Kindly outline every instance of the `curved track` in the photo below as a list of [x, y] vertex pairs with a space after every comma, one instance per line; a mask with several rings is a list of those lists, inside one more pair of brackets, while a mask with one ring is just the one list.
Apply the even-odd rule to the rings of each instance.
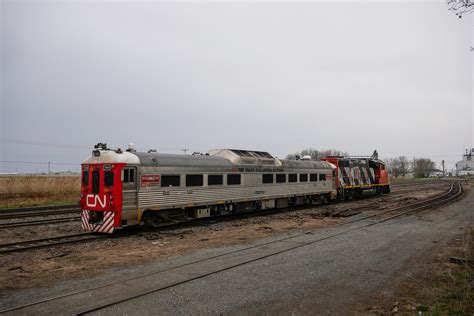
[[[17, 252], [74, 243], [99, 239], [109, 237], [109, 235], [95, 235], [92, 233], [81, 233], [79, 234], [67, 235], [40, 239], [17, 242], [5, 244], [0, 244], [0, 254], [7, 253]], [[252, 212], [225, 215], [209, 218], [198, 219], [190, 222], [168, 223], [155, 227], [156, 228], [169, 230], [211, 222], [233, 220], [237, 218], [241, 218], [259, 216], [264, 216], [292, 211], [308, 209], [314, 209], [314, 206], [302, 206], [275, 210], [275, 209]], [[320, 215], [343, 217], [350, 216], [361, 213], [362, 210], [368, 210], [379, 209], [382, 202], [384, 206], [390, 201], [381, 201], [386, 197], [392, 197], [392, 195], [386, 195], [388, 196], [374, 197], [376, 199], [360, 205], [362, 200], [344, 201], [333, 206], [331, 204], [326, 208], [319, 209]], [[4, 223], [0, 224], [0, 228], [9, 228], [25, 226], [59, 223], [72, 221], [81, 218], [79, 217], [73, 217], [16, 222]], [[395, 209], [404, 209], [410, 205], [401, 206]], [[386, 211], [378, 214], [383, 214], [389, 211]], [[361, 218], [363, 219], [372, 217], [372, 216]], [[124, 235], [129, 231], [123, 231]], [[415, 204], [425, 203], [422, 201]]]
[[[48, 206], [28, 207], [5, 209], [0, 209], [0, 220], [5, 220], [25, 218], [43, 217], [48, 216], [56, 216], [79, 213], [81, 209], [76, 205], [60, 205], [56, 206]], [[40, 225], [45, 225], [69, 222], [80, 219], [80, 216], [71, 216], [69, 217], [64, 217], [48, 219], [35, 219], [27, 221], [8, 221], [0, 224], [0, 229]], [[446, 181], [437, 180], [433, 181], [428, 181], [412, 183], [408, 182], [404, 183], [395, 184], [392, 193], [397, 194], [408, 192], [412, 192], [414, 185], [417, 189], [421, 186], [428, 187], [443, 185], [447, 182]], [[411, 188], [404, 189], [409, 186]], [[350, 201], [344, 203], [351, 203]]]
[[[89, 305], [75, 314], [82, 315], [98, 311], [105, 308], [152, 293], [157, 292], [228, 270], [299, 248], [313, 244], [370, 226], [375, 225], [423, 210], [451, 202], [460, 197], [464, 191], [459, 181], [454, 181], [447, 192], [427, 200], [385, 210], [385, 211], [344, 222], [333, 226], [343, 228], [329, 235], [305, 242], [294, 242], [282, 250], [277, 248], [271, 252], [265, 251], [266, 246], [284, 241], [289, 241], [303, 235], [316, 235], [312, 232], [305, 232], [285, 237], [260, 244], [251, 246], [204, 258], [180, 265], [105, 285], [65, 294], [0, 311], [0, 313], [12, 312], [17, 313], [32, 311], [40, 304], [54, 304], [58, 307], [62, 302], [81, 302], [85, 300]], [[179, 269], [187, 271], [198, 271], [194, 274], [182, 273], [182, 278], [168, 284], [162, 285], [152, 283], [147, 287], [143, 287], [141, 291], [129, 292], [123, 291], [123, 287], [135, 281], [142, 282], [156, 278], [161, 279], [160, 274], [173, 271], [179, 271]], [[228, 260], [230, 264], [226, 265], [218, 264], [207, 270], [199, 270], [201, 264], [212, 261], [220, 262], [226, 258], [234, 258], [236, 254], [243, 253], [249, 250], [257, 254], [237, 261]], [[359, 221], [361, 225], [343, 230], [345, 225]], [[102, 301], [91, 302], [88, 298], [101, 294]], [[114, 295], [114, 290], [122, 295]]]

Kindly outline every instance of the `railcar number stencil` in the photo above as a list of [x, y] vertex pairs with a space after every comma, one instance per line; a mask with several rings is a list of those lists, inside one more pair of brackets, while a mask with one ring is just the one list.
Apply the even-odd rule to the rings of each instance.
[[161, 179], [160, 175], [142, 175], [141, 178], [141, 187], [158, 186], [160, 185], [160, 181]]

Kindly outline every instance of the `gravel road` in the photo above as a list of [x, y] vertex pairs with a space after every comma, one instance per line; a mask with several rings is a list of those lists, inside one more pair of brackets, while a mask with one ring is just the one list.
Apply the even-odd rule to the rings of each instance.
[[[470, 193], [467, 197], [455, 204], [436, 210], [426, 211], [419, 215], [405, 217], [332, 237], [336, 233], [361, 225], [355, 222], [348, 227], [314, 229], [308, 234], [267, 246], [258, 246], [255, 251], [245, 251], [225, 259], [190, 266], [119, 286], [104, 288], [93, 293], [84, 293], [83, 297], [63, 299], [59, 302], [33, 306], [20, 312], [37, 314], [60, 313], [69, 314], [83, 311], [114, 298], [131, 296], [138, 291], [144, 291], [157, 286], [175, 283], [190, 276], [198, 276], [203, 273], [229, 267], [234, 263], [252, 260], [257, 253], [283, 251], [278, 254], [130, 300], [100, 310], [95, 314], [106, 315], [125, 314], [129, 315], [224, 314], [347, 314], [372, 294], [382, 291], [390, 292], [390, 285], [394, 278], [417, 273], [421, 267], [410, 263], [415, 259], [428, 258], [440, 243], [447, 242], [458, 235], [473, 222], [474, 194]], [[249, 245], [235, 246], [200, 250], [191, 254], [156, 262], [138, 267], [114, 271], [97, 278], [63, 282], [50, 289], [35, 289], [14, 294], [4, 301], [3, 308], [21, 303], [115, 281], [172, 267], [206, 257], [244, 248]], [[254, 241], [256, 246], [275, 239], [281, 239], [280, 235]], [[309, 241], [314, 243], [289, 250], [296, 245], [301, 245]]]

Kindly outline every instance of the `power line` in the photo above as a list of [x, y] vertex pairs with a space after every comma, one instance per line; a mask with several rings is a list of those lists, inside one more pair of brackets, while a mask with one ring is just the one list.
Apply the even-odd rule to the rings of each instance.
[[78, 166], [81, 164], [79, 163], [75, 163], [57, 162], [49, 162], [51, 161], [45, 162], [26, 161], [0, 161], [0, 163], [4, 163], [19, 164], [30, 164], [49, 165], [67, 165]]
[[[56, 143], [41, 142], [25, 140], [7, 138], [3, 137], [0, 137], [0, 143], [5, 143], [13, 145], [39, 146], [50, 147], [62, 148], [77, 149], [91, 149], [93, 146], [79, 144], [79, 145], [68, 144]], [[159, 148], [160, 150], [175, 151], [182, 151], [180, 148], [162, 147], [159, 146], [154, 148]], [[120, 147], [122, 146], [117, 146]]]
[[64, 148], [73, 148], [77, 149], [82, 148], [91, 148], [91, 146], [79, 145], [64, 144], [58, 143], [36, 142], [37, 141], [27, 141], [23, 140], [6, 138], [2, 137], [0, 140], [1, 143], [6, 143], [16, 145], [20, 145], [41, 146], [51, 147]]

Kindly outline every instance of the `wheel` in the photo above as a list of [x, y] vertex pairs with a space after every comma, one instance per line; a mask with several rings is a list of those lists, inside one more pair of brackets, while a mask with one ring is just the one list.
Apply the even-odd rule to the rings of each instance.
[[337, 192], [337, 198], [339, 201], [343, 201], [344, 199], [344, 189], [341, 187], [340, 187]]
[[381, 196], [382, 195], [382, 191], [383, 191], [381, 187], [377, 187], [376, 190], [376, 194], [377, 196]]
[[350, 201], [353, 200], [353, 191], [347, 191], [345, 195], [346, 199], [346, 200]]
[[324, 205], [328, 204], [328, 200], [326, 196], [324, 195], [322, 195], [320, 199], [322, 205]]

